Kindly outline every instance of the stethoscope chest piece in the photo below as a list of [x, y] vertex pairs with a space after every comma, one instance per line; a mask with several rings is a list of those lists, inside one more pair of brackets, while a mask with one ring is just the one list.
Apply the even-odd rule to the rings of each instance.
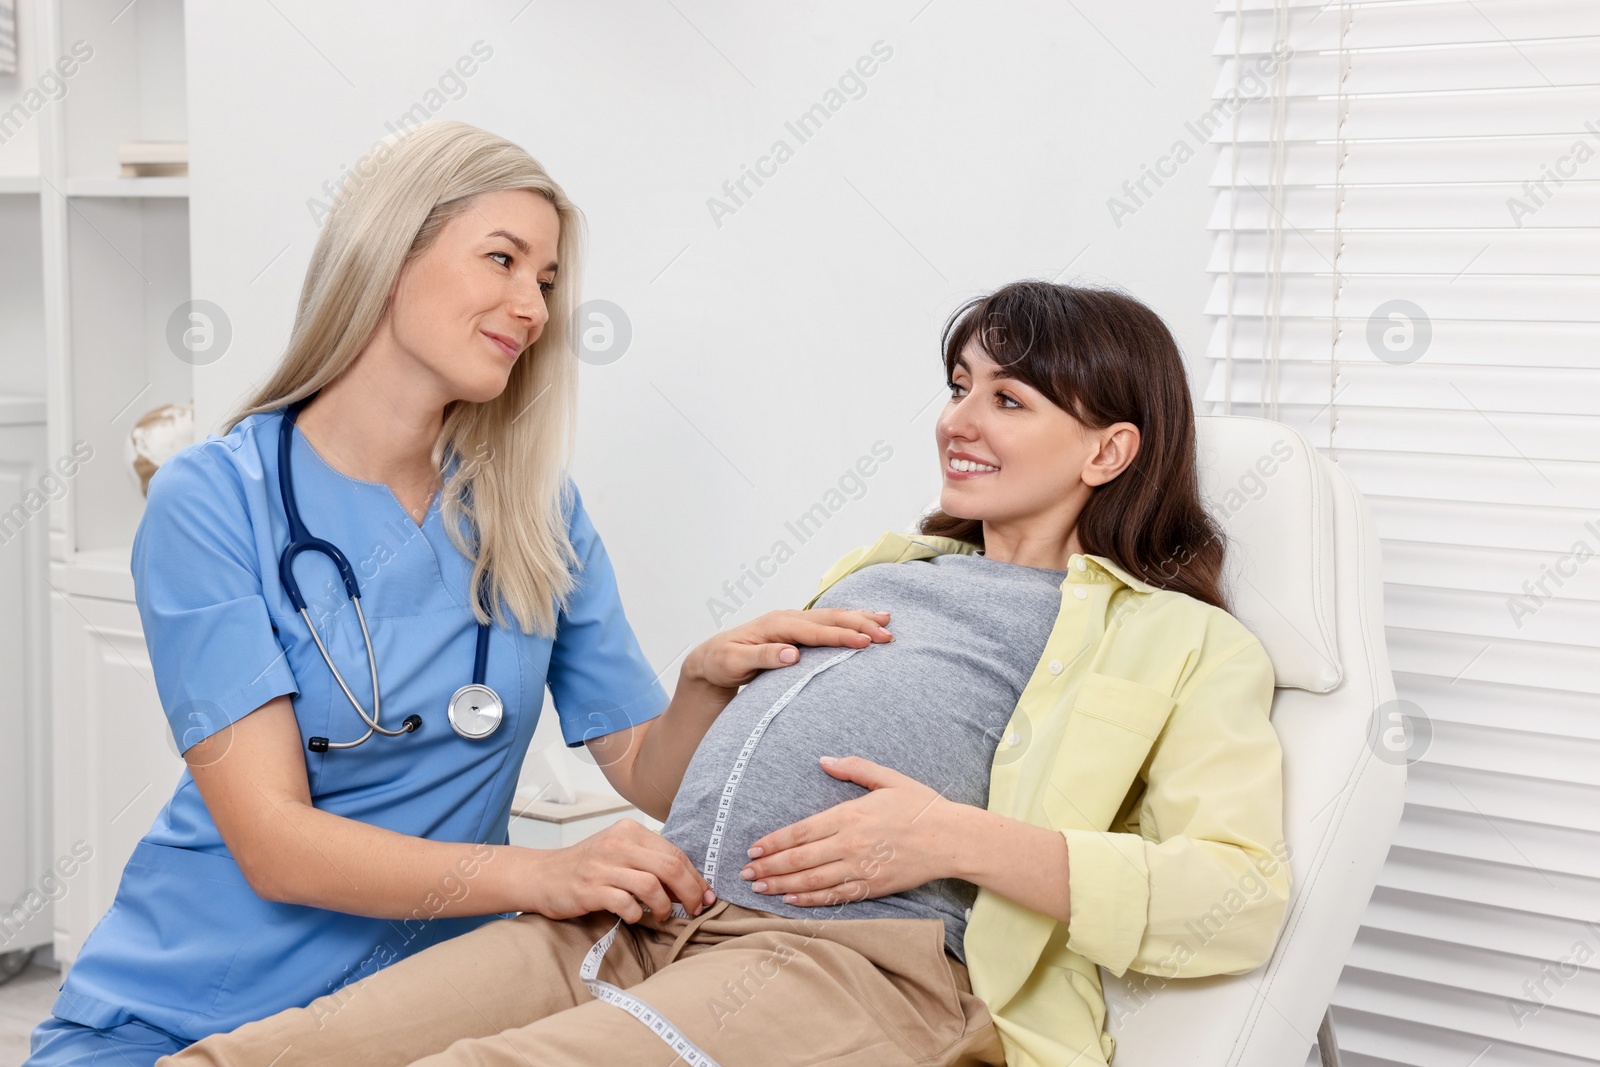
[[448, 719], [455, 732], [464, 738], [476, 740], [488, 737], [499, 727], [503, 719], [503, 704], [496, 692], [485, 684], [470, 683], [459, 688], [448, 702]]

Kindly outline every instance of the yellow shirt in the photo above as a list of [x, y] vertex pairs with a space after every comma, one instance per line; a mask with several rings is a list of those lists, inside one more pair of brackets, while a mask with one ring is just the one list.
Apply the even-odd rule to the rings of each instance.
[[[1061, 589], [1061, 608], [1039, 661], [1019, 700], [992, 762], [988, 810], [1063, 833], [1069, 856], [1070, 920], [1066, 925], [980, 887], [963, 941], [973, 989], [987, 1004], [1006, 1050], [1008, 1067], [1089, 1067], [1110, 1061], [1115, 1044], [1104, 1028], [1106, 1009], [1096, 964], [1120, 977], [1129, 969], [1149, 976], [1139, 984], [1152, 995], [1167, 979], [1250, 972], [1270, 958], [1287, 907], [1289, 851], [1284, 843], [1281, 750], [1269, 720], [1274, 684], [1271, 664], [1259, 641], [1229, 614], [1183, 594], [1156, 589], [1100, 556], [1073, 555]], [[953, 538], [887, 532], [874, 545], [848, 553], [825, 576], [808, 606], [839, 579], [866, 566], [977, 550]]]

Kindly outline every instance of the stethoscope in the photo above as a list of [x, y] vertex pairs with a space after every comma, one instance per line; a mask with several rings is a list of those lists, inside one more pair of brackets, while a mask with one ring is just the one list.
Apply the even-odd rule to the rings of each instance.
[[[310, 535], [298, 512], [291, 471], [291, 448], [295, 419], [312, 397], [307, 397], [288, 405], [281, 422], [279, 444], [279, 473], [280, 493], [289, 529], [289, 541], [279, 557], [280, 581], [291, 603], [303, 618], [326, 664], [346, 696], [367, 727], [365, 735], [353, 741], [333, 742], [325, 737], [310, 737], [307, 748], [315, 752], [356, 747], [376, 733], [392, 737], [415, 731], [423, 725], [420, 715], [409, 715], [397, 731], [379, 725], [380, 705], [379, 686], [373, 649], [361, 605], [360, 592], [354, 572], [344, 555], [334, 544]], [[306, 604], [291, 568], [296, 557], [306, 551], [320, 552], [335, 564], [357, 615], [370, 668], [374, 703], [370, 718], [345, 681], [310, 619]], [[457, 689], [448, 703], [447, 717], [455, 733], [475, 741], [492, 735], [502, 722], [504, 711], [500, 696], [485, 682], [490, 631], [489, 624], [479, 621], [472, 682]], [[482, 607], [484, 590], [480, 582], [477, 599]]]

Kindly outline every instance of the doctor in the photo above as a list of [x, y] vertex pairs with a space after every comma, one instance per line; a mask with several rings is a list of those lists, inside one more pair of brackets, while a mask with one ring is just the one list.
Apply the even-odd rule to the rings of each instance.
[[679, 903], [695, 914], [715, 898], [679, 849], [629, 819], [567, 849], [533, 850], [507, 845], [512, 796], [548, 685], [568, 747], [585, 745], [619, 793], [642, 811], [663, 820], [697, 741], [744, 681], [798, 657], [794, 644], [862, 646], [889, 638], [883, 614], [837, 611], [778, 612], [716, 636], [688, 652], [670, 702], [626, 621], [607, 554], [565, 469], [575, 402], [576, 362], [567, 345], [578, 275], [581, 215], [543, 169], [516, 145], [460, 122], [432, 122], [377, 148], [356, 170], [316, 243], [285, 358], [227, 429], [171, 458], [154, 477], [132, 555], [136, 594], [158, 692], [188, 769], [126, 866], [113, 906], [86, 939], [48, 1019], [33, 1032], [31, 1064], [148, 1064], [205, 1036], [302, 1004], [506, 912], [536, 912], [558, 919], [607, 910], [631, 922]]

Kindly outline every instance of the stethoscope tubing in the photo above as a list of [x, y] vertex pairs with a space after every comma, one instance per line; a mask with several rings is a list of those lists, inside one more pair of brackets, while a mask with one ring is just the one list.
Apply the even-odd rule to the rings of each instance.
[[[361, 603], [360, 589], [354, 573], [343, 553], [331, 542], [312, 536], [300, 516], [292, 480], [291, 449], [295, 419], [312, 397], [308, 396], [287, 406], [280, 427], [278, 476], [282, 501], [290, 538], [279, 559], [280, 581], [290, 601], [305, 623], [320, 653], [345, 696], [367, 727], [366, 733], [353, 741], [335, 742], [323, 737], [309, 738], [308, 747], [316, 752], [357, 747], [376, 733], [392, 737], [419, 730], [423, 720], [416, 714], [407, 717], [398, 730], [381, 726], [381, 696], [374, 651]], [[294, 560], [305, 551], [321, 553], [334, 564], [355, 609], [370, 670], [374, 704], [370, 717], [347, 683], [312, 622], [292, 567]], [[482, 689], [499, 707], [499, 696], [486, 684], [489, 626], [479, 621], [475, 652], [472, 684], [457, 691], [457, 697], [470, 688]], [[468, 732], [456, 719], [454, 696], [448, 711], [452, 726], [460, 736], [477, 739], [494, 732], [503, 709], [497, 712], [490, 729], [481, 733]], [[483, 602], [482, 581], [478, 589], [479, 605]]]

